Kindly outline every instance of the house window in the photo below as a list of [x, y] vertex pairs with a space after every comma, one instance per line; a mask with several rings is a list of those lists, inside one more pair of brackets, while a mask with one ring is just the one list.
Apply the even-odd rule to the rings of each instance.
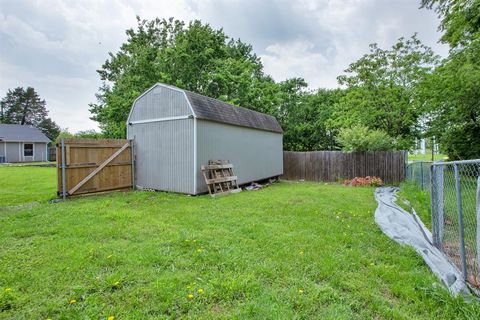
[[25, 143], [24, 146], [24, 155], [25, 157], [29, 157], [33, 156], [33, 144], [29, 143]]

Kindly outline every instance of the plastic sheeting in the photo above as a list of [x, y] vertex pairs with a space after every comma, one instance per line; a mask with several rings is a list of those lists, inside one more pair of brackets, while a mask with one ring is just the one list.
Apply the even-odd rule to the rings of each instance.
[[414, 211], [411, 215], [395, 203], [398, 188], [392, 187], [382, 187], [375, 190], [375, 198], [378, 204], [375, 214], [375, 221], [384, 233], [399, 244], [412, 246], [416, 251], [421, 256], [432, 271], [453, 295], [470, 292], [459, 270], [452, 264], [448, 261], [446, 256], [437, 248], [432, 243], [432, 236], [429, 230], [423, 224]]

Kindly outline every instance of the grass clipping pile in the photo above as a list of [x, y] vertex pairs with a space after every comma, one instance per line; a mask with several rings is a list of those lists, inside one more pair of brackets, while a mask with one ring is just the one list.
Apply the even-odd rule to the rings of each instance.
[[392, 187], [380, 187], [375, 190], [375, 198], [378, 204], [375, 214], [375, 221], [384, 233], [399, 244], [412, 246], [416, 251], [424, 260], [432, 271], [454, 296], [461, 294], [469, 294], [468, 288], [460, 272], [454, 265], [450, 263], [445, 255], [437, 248], [432, 243], [432, 236], [430, 232], [424, 225], [415, 213], [410, 214], [400, 207], [395, 202], [398, 188]]

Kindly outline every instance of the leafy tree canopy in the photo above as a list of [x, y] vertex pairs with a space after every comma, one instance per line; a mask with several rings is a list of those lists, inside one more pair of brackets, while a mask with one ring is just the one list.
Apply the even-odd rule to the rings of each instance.
[[419, 127], [422, 111], [416, 99], [417, 95], [417, 87], [432, 71], [439, 59], [430, 48], [422, 44], [415, 34], [409, 39], [402, 38], [390, 49], [381, 49], [375, 44], [370, 45], [370, 53], [365, 55], [355, 62], [351, 64], [344, 75], [338, 77], [339, 83], [347, 87], [347, 92], [339, 101], [334, 119], [330, 122], [332, 127], [350, 127], [360, 124], [369, 128], [382, 130], [392, 137], [397, 139], [398, 147], [408, 149], [412, 144], [414, 140], [420, 133]]
[[186, 24], [178, 20], [168, 19], [142, 20], [138, 19], [138, 28], [127, 30], [128, 39], [116, 54], [111, 53], [109, 58], [98, 72], [104, 82], [97, 95], [98, 102], [89, 106], [93, 115], [92, 119], [98, 121], [105, 135], [109, 137], [125, 137], [125, 122], [134, 99], [149, 87], [158, 82], [170, 84], [231, 103], [248, 107], [263, 112], [274, 114], [278, 111], [278, 89], [273, 80], [263, 73], [263, 67], [257, 57], [252, 51], [252, 47], [240, 41], [227, 37], [222, 30], [216, 30], [196, 20]]
[[427, 8], [435, 10], [441, 19], [440, 29], [444, 32], [441, 40], [451, 45], [450, 54], [427, 80], [420, 86], [422, 97], [427, 113], [429, 134], [437, 137], [443, 152], [447, 153], [450, 159], [459, 159], [480, 158], [480, 0], [423, 0], [422, 5]]
[[1, 123], [10, 124], [32, 125], [42, 130], [51, 140], [55, 140], [60, 130], [59, 126], [50, 118], [49, 119], [45, 100], [40, 98], [37, 92], [31, 86], [25, 89], [21, 87], [16, 88], [8, 91], [6, 95], [0, 102], [1, 110], [0, 119]]
[[76, 133], [72, 133], [67, 130], [69, 129], [63, 129], [59, 134], [56, 140], [58, 142], [59, 142], [61, 138], [82, 138], [95, 139], [99, 139], [104, 137], [103, 134], [94, 130], [88, 130], [80, 131]]
[[480, 0], [422, 0], [421, 3], [422, 7], [435, 10], [435, 11], [441, 19], [439, 29], [444, 32], [441, 40], [446, 43], [450, 44], [453, 48], [467, 46], [472, 41], [480, 37]]
[[421, 86], [422, 94], [427, 111], [427, 123], [430, 135], [436, 136], [444, 152], [452, 159], [459, 159], [480, 158], [480, 41], [476, 40], [467, 47], [457, 52], [452, 52], [449, 56]]

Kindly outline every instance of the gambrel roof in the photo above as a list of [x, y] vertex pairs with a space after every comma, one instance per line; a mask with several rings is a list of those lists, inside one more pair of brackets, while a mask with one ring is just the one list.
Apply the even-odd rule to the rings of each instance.
[[245, 108], [232, 105], [222, 101], [185, 90], [184, 91], [194, 111], [197, 118], [246, 127], [281, 133], [283, 132], [276, 118], [270, 115], [265, 114]]

